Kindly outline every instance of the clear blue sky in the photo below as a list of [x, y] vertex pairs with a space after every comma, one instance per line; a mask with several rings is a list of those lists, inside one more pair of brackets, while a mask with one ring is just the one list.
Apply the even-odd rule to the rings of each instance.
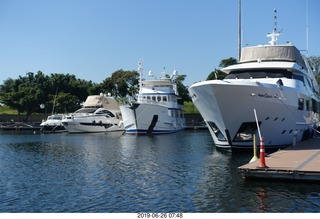
[[[145, 76], [150, 69], [158, 76], [164, 67], [169, 74], [175, 69], [181, 74], [188, 75], [184, 83], [188, 86], [197, 81], [205, 80], [211, 71], [218, 67], [221, 60], [231, 57], [238, 58], [238, 0], [61, 0], [0, 0], [0, 83], [9, 78], [17, 79], [19, 75], [25, 76], [26, 72], [36, 72], [40, 70], [47, 75], [54, 73], [66, 73], [73, 74], [78, 78], [100, 83], [118, 69], [131, 70], [137, 70], [138, 59], [143, 59]], [[307, 49], [307, 31], [308, 33], [308, 55], [320, 55], [320, 0], [242, 0], [242, 46], [249, 45], [265, 44], [270, 40], [265, 35], [273, 30], [273, 10], [278, 9], [278, 30], [282, 30], [283, 34], [279, 39], [279, 43], [290, 41], [300, 49]]]

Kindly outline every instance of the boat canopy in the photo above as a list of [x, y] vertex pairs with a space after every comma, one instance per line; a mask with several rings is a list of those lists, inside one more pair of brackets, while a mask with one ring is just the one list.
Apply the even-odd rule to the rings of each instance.
[[289, 45], [260, 45], [262, 46], [247, 47], [243, 48], [241, 52], [241, 57], [239, 63], [255, 62], [266, 61], [282, 61], [295, 62], [301, 66], [306, 69], [307, 68], [303, 59], [299, 51], [295, 46]]
[[88, 96], [84, 104], [84, 107], [87, 108], [93, 107], [97, 108], [102, 107], [111, 110], [119, 110], [119, 103], [112, 97], [108, 97], [104, 95], [90, 95], [92, 96]]

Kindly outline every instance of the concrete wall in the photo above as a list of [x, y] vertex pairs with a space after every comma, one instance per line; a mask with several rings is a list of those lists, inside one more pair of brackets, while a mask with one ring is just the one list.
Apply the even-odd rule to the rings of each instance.
[[[21, 121], [18, 115], [14, 115], [2, 114], [4, 115], [0, 115], [0, 122], [24, 122], [23, 120], [25, 117], [25, 115], [22, 115], [21, 117]], [[43, 119], [46, 119], [48, 115], [49, 114], [38, 114], [34, 115], [31, 115], [29, 118], [28, 122], [35, 123], [41, 123]]]

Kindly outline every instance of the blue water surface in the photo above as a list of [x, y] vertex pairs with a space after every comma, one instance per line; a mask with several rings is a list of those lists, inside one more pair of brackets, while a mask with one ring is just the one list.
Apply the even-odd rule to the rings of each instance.
[[0, 212], [50, 213], [69, 212], [105, 213], [168, 212], [203, 213], [230, 212], [234, 213], [247, 212], [320, 212], [320, 185], [315, 183], [259, 181], [250, 181], [243, 179], [237, 168], [251, 160], [252, 155], [247, 153], [234, 153], [216, 149], [208, 131], [201, 131], [186, 131], [174, 134], [154, 136], [133, 136], [121, 133], [85, 134], [46, 134], [27, 132], [14, 132], [4, 131], [0, 133]]

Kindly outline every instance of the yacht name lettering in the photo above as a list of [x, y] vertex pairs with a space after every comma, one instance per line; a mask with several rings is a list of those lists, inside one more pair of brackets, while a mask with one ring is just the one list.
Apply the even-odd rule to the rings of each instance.
[[258, 96], [261, 97], [268, 98], [272, 98], [273, 96], [274, 95], [270, 95], [266, 93], [264, 94], [260, 94], [259, 92]]

